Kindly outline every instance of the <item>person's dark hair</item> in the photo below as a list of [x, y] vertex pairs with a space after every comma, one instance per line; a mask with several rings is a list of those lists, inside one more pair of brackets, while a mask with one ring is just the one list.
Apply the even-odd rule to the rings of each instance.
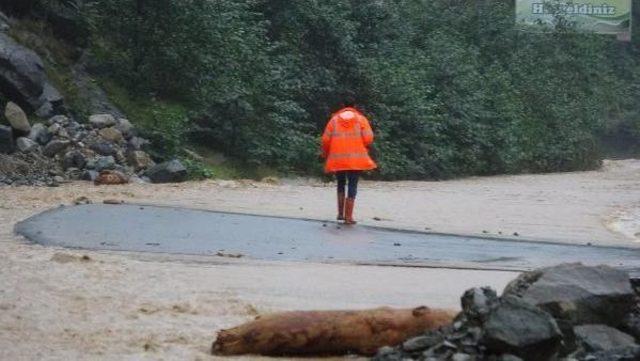
[[356, 103], [356, 98], [354, 94], [349, 92], [347, 93], [342, 95], [340, 100], [339, 105], [340, 108], [351, 107], [355, 107]]

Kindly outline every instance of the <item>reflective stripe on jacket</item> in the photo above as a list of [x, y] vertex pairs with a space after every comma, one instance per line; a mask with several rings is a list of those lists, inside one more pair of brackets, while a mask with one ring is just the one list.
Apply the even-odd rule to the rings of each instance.
[[348, 170], [371, 170], [377, 167], [375, 163], [370, 157], [368, 153], [368, 147], [373, 143], [374, 137], [369, 121], [364, 115], [354, 108], [344, 108], [333, 115], [329, 121], [322, 136], [322, 146], [323, 154], [326, 159], [325, 168], [325, 172], [330, 173]]

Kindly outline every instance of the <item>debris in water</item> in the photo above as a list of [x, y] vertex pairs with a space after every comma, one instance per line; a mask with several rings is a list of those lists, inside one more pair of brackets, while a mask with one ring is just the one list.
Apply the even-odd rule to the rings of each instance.
[[[344, 355], [352, 353], [363, 355], [372, 355], [382, 346], [399, 344], [403, 340], [417, 336], [427, 331], [434, 330], [451, 322], [456, 312], [425, 307], [419, 307], [414, 309], [400, 309], [382, 308], [370, 310], [350, 311], [306, 311], [288, 312], [258, 317], [253, 321], [234, 328], [220, 331], [212, 347], [212, 354], [217, 355], [260, 355], [289, 356]], [[272, 335], [280, 336], [277, 342], [273, 341]]]
[[87, 255], [83, 255], [81, 256], [72, 254], [57, 252], [52, 256], [51, 260], [59, 263], [82, 262], [88, 262], [93, 260]]
[[233, 258], [241, 258], [245, 255], [238, 253], [239, 254], [224, 253], [219, 251], [219, 252], [216, 253], [216, 256], [220, 257]]
[[124, 204], [125, 203], [124, 200], [109, 199], [105, 199], [104, 201], [103, 199], [103, 204], [107, 204], [114, 205]]
[[82, 196], [77, 198], [76, 198], [73, 203], [76, 205], [87, 204], [92, 204], [93, 202], [88, 198], [84, 196]]

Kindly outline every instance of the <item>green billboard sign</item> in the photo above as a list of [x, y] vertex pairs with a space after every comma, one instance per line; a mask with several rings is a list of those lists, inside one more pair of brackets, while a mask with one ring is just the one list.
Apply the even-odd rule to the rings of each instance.
[[631, 27], [631, 0], [587, 0], [565, 1], [553, 0], [549, 1], [539, 0], [516, 0], [516, 20], [519, 25], [529, 27], [540, 24], [545, 25], [553, 25], [556, 16], [561, 16], [570, 21], [575, 22], [578, 29], [604, 34], [616, 34], [622, 38], [629, 36]]

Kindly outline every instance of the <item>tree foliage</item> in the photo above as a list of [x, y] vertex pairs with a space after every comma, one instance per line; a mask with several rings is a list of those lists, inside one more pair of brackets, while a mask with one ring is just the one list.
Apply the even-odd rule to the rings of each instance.
[[444, 178], [462, 175], [576, 170], [594, 168], [600, 161], [596, 138], [610, 118], [638, 119], [638, 108], [632, 94], [638, 95], [639, 64], [636, 47], [604, 36], [576, 32], [568, 22], [559, 22], [555, 30], [526, 33], [514, 28], [513, 1], [457, 0], [298, 0], [106, 0], [92, 3], [93, 47], [104, 72], [131, 90], [133, 96], [168, 98], [189, 105], [192, 125], [209, 130], [201, 141], [251, 163], [307, 172], [317, 170], [317, 138], [328, 117], [345, 94], [354, 92], [363, 111], [370, 117], [378, 135], [375, 152], [381, 167], [377, 175], [386, 178]]

